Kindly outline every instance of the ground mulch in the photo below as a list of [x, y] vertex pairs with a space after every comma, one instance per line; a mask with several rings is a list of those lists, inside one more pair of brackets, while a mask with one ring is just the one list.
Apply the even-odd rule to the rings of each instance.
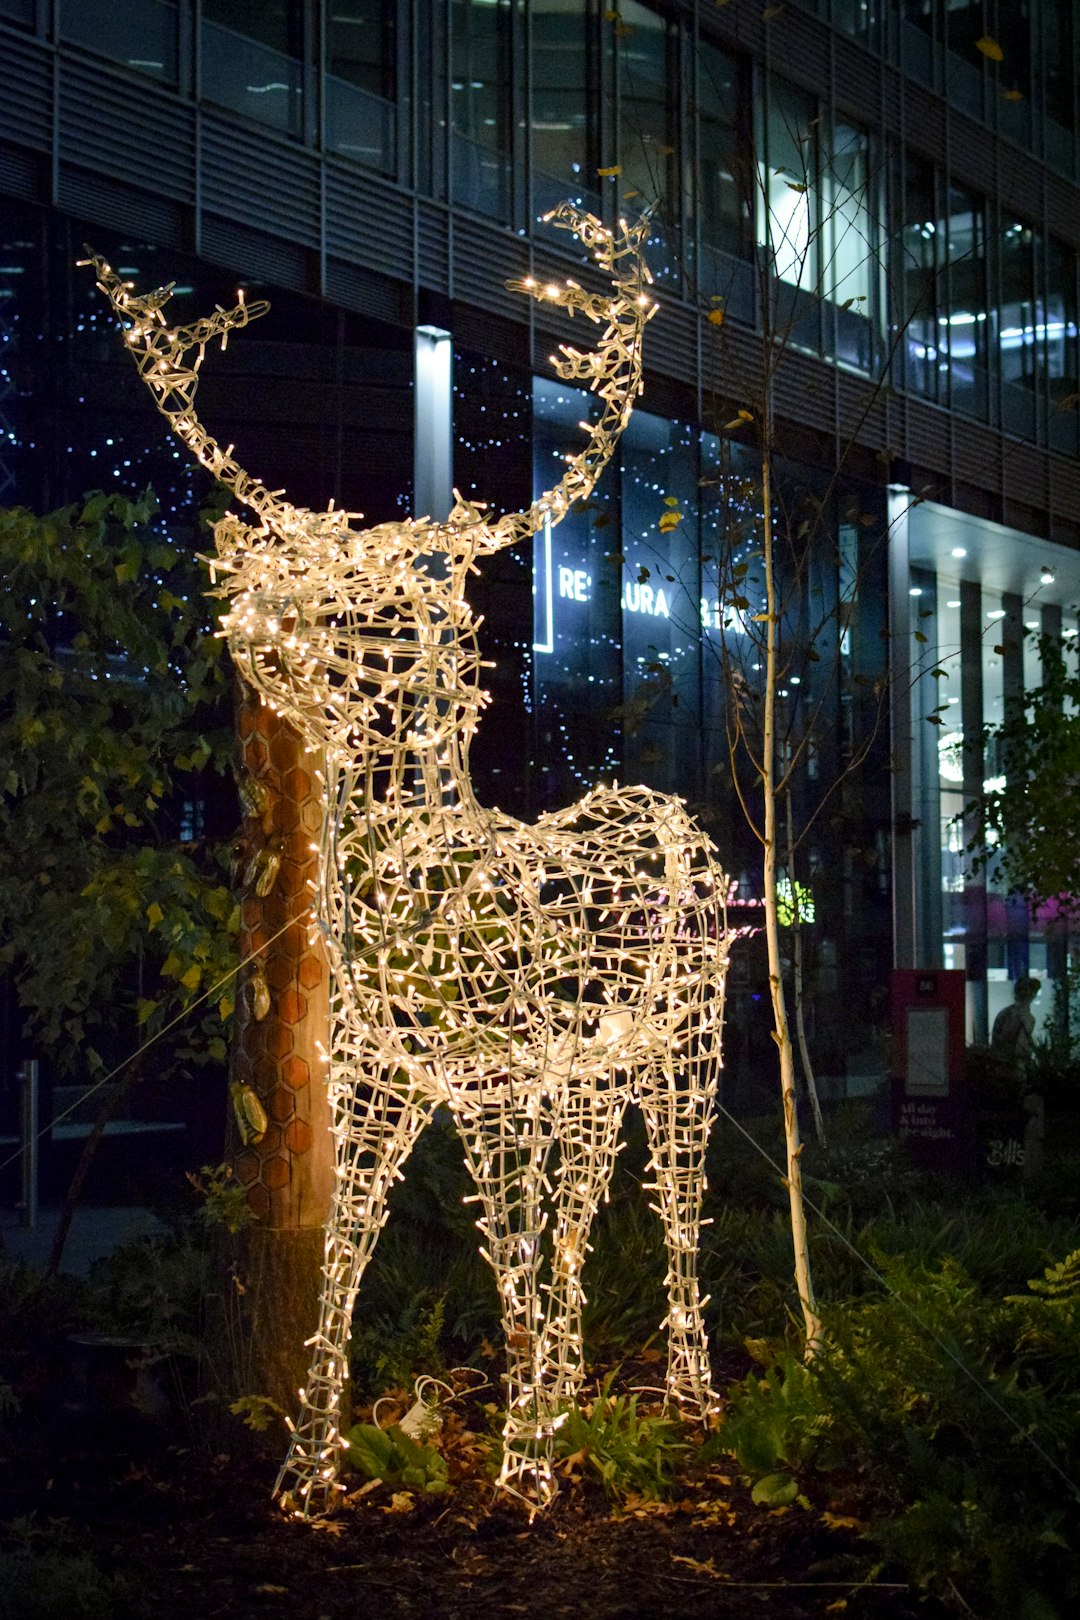
[[0, 1526], [29, 1516], [63, 1546], [87, 1553], [116, 1582], [115, 1620], [391, 1620], [397, 1616], [438, 1616], [440, 1620], [577, 1617], [599, 1620], [678, 1620], [765, 1615], [785, 1620], [840, 1614], [850, 1620], [938, 1620], [946, 1611], [879, 1573], [872, 1585], [857, 1585], [869, 1562], [851, 1514], [796, 1507], [771, 1511], [753, 1504], [745, 1483], [716, 1471], [695, 1481], [681, 1500], [612, 1507], [586, 1478], [571, 1482], [548, 1512], [530, 1523], [524, 1511], [494, 1498], [487, 1478], [461, 1479], [448, 1496], [405, 1499], [381, 1487], [353, 1496], [333, 1518], [315, 1525], [289, 1520], [268, 1498], [274, 1469], [269, 1457], [222, 1453], [212, 1456], [142, 1437], [72, 1435], [45, 1455], [39, 1446], [0, 1458]]

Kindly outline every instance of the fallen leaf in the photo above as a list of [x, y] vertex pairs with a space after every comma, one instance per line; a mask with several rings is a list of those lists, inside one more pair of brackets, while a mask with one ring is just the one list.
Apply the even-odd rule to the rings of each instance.
[[256, 1593], [271, 1595], [282, 1595], [287, 1593], [287, 1587], [270, 1583], [264, 1583], [255, 1587]]
[[719, 1578], [721, 1572], [717, 1570], [712, 1559], [705, 1561], [697, 1560], [691, 1557], [679, 1555], [672, 1555], [672, 1562], [691, 1569], [696, 1573], [706, 1575], [715, 1578]]
[[715, 326], [723, 325], [725, 321], [725, 312], [721, 309], [717, 308], [708, 312], [706, 319]]
[[821, 1513], [822, 1522], [829, 1528], [835, 1530], [848, 1529], [859, 1531], [865, 1528], [863, 1521], [849, 1515], [833, 1514], [826, 1510]]
[[621, 174], [622, 170], [621, 165], [615, 165], [596, 169], [597, 175], [603, 178], [617, 176]]
[[[346, 1525], [339, 1519], [329, 1519], [323, 1518], [310, 1521], [310, 1528], [333, 1538], [341, 1538]], [[372, 1486], [379, 1482], [372, 1481], [368, 1484]], [[363, 1491], [357, 1491], [356, 1496], [360, 1495]]]
[[999, 43], [990, 36], [983, 36], [975, 42], [975, 48], [990, 60], [1001, 63], [1004, 59], [1004, 53]]

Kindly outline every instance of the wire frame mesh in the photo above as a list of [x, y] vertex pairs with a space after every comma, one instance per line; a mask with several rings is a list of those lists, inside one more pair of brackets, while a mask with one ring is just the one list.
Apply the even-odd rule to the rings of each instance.
[[668, 1398], [705, 1415], [713, 1402], [697, 1272], [705, 1155], [716, 1098], [729, 933], [725, 910], [727, 880], [680, 799], [641, 787], [597, 786], [571, 807], [527, 824], [478, 805], [469, 776], [469, 748], [486, 696], [466, 580], [478, 556], [522, 541], [592, 492], [641, 391], [641, 334], [656, 308], [642, 254], [645, 223], [609, 231], [594, 217], [565, 204], [551, 217], [587, 245], [612, 286], [608, 296], [589, 294], [573, 281], [511, 283], [517, 290], [585, 318], [600, 334], [591, 348], [562, 347], [551, 360], [560, 378], [588, 384], [600, 407], [558, 484], [522, 512], [494, 518], [459, 496], [447, 521], [416, 519], [363, 528], [361, 514], [300, 509], [248, 473], [200, 424], [194, 402], [205, 352], [267, 308], [247, 301], [176, 329], [164, 319], [170, 288], [140, 296], [100, 258], [90, 260], [119, 317], [126, 345], [172, 430], [258, 521], [228, 515], [216, 526], [212, 567], [229, 607], [224, 630], [243, 677], [299, 729], [322, 774], [325, 810], [310, 914], [329, 951], [332, 986], [327, 1062], [337, 1184], [327, 1225], [321, 1309], [307, 1382], [276, 1492], [288, 1509], [308, 1517], [333, 1505], [344, 1444], [338, 1422], [356, 1291], [387, 1215], [387, 1196], [435, 1107], [451, 1110], [475, 1185], [479, 1242], [497, 1277], [506, 1343], [506, 1415], [499, 1485], [537, 1510], [554, 1497], [553, 1435], [583, 1381], [582, 1276], [594, 1215], [607, 1194], [626, 1105], [641, 1105], [649, 1139], [652, 1201], [666, 1232]]

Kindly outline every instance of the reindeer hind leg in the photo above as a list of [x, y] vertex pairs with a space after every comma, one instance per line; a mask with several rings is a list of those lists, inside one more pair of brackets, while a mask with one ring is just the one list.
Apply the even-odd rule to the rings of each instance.
[[703, 1419], [715, 1408], [706, 1331], [697, 1271], [705, 1180], [705, 1157], [714, 1116], [717, 1060], [712, 1051], [709, 1028], [697, 1026], [693, 1039], [700, 1039], [701, 1047], [683, 1055], [677, 1074], [671, 1043], [642, 1083], [641, 1098], [650, 1147], [651, 1187], [663, 1223], [668, 1264], [666, 1283], [668, 1298], [668, 1400], [697, 1411]]
[[552, 1143], [552, 1126], [545, 1104], [535, 1089], [514, 1106], [511, 1099], [484, 1098], [471, 1110], [457, 1109], [457, 1121], [483, 1213], [477, 1223], [483, 1240], [482, 1250], [496, 1274], [505, 1337], [507, 1413], [503, 1432], [504, 1450], [497, 1488], [524, 1501], [532, 1513], [546, 1506], [557, 1492], [552, 1461], [553, 1415], [542, 1362], [543, 1310], [540, 1286], [541, 1251], [546, 1220], [542, 1200]]
[[557, 1132], [561, 1156], [555, 1179], [555, 1218], [550, 1282], [547, 1287], [548, 1303], [540, 1357], [556, 1408], [575, 1401], [583, 1378], [582, 1310], [585, 1302], [581, 1276], [595, 1214], [606, 1197], [614, 1166], [618, 1137], [627, 1099], [625, 1082], [616, 1083], [611, 1075], [599, 1077], [594, 1085], [569, 1087], [559, 1109]]

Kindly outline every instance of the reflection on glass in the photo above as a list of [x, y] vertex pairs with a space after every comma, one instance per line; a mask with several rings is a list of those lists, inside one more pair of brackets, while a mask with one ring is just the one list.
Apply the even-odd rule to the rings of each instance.
[[387, 173], [395, 169], [395, 142], [394, 101], [396, 94], [396, 9], [390, 0], [333, 0], [326, 13], [325, 141], [328, 148]]
[[1080, 22], [1074, 0], [1041, 0], [1040, 9], [1043, 46], [1042, 96], [1046, 111], [1062, 132], [1073, 133], [1076, 129], [1076, 53], [1080, 38]]
[[395, 51], [396, 9], [390, 0], [332, 0], [326, 11], [326, 63], [328, 73], [371, 95], [390, 101], [395, 96]]
[[985, 214], [983, 201], [961, 188], [951, 187], [948, 192], [946, 226], [946, 253], [948, 264], [947, 303], [939, 312], [937, 348], [948, 357], [950, 396], [953, 407], [984, 419], [988, 413], [986, 306]]
[[836, 26], [845, 33], [872, 47], [878, 43], [886, 0], [833, 0], [833, 19]]
[[1045, 360], [1049, 407], [1049, 435], [1051, 446], [1067, 453], [1076, 453], [1078, 445], [1078, 423], [1080, 419], [1080, 378], [1078, 374], [1078, 330], [1076, 280], [1076, 255], [1051, 237], [1046, 243], [1046, 335]]
[[451, 0], [451, 63], [452, 189], [453, 201], [495, 218], [507, 219], [510, 211], [511, 145], [511, 42], [512, 0]]
[[675, 150], [676, 31], [672, 23], [634, 0], [626, 0], [619, 10], [625, 30], [620, 37], [620, 134], [621, 184], [624, 193], [637, 192], [641, 205], [660, 199], [672, 207], [676, 204], [673, 161]]
[[395, 118], [392, 104], [349, 83], [328, 76], [325, 81], [326, 147], [387, 174], [395, 169]]
[[670, 791], [694, 792], [697, 779], [699, 694], [698, 683], [702, 625], [698, 576], [698, 435], [692, 427], [636, 410], [622, 439], [622, 549], [620, 604], [622, 617], [624, 762], [628, 774]]
[[[64, 0], [60, 17], [60, 38], [77, 43], [117, 62], [170, 84], [177, 83], [177, 8], [174, 0], [149, 0], [137, 7], [118, 6], [114, 0]], [[32, 5], [12, 8], [17, 20], [32, 21]], [[0, 0], [0, 12], [7, 13], [9, 0]]]
[[678, 225], [679, 209], [677, 147], [678, 29], [671, 21], [634, 0], [626, 0], [619, 8], [620, 25], [617, 36], [619, 64], [619, 195], [635, 208], [658, 203], [648, 256], [653, 273], [661, 282], [677, 280], [680, 256], [672, 236]]
[[836, 358], [866, 370], [873, 362], [873, 335], [879, 315], [878, 286], [880, 275], [880, 252], [876, 212], [872, 202], [872, 184], [869, 168], [869, 137], [865, 130], [838, 120], [834, 126], [827, 160], [823, 165], [821, 202], [824, 227], [824, 294], [836, 307]]
[[[776, 315], [792, 342], [814, 348], [821, 344], [821, 318], [825, 319], [827, 352], [844, 362], [867, 370], [873, 364], [875, 327], [880, 318], [879, 284], [881, 273], [878, 214], [869, 164], [869, 139], [867, 131], [839, 119], [829, 130], [811, 98], [780, 81], [771, 80], [757, 184], [757, 238], [771, 256], [773, 276], [797, 290], [796, 296], [778, 299]], [[815, 302], [823, 298], [834, 306], [830, 315]]]
[[699, 47], [697, 61], [697, 111], [699, 135], [699, 161], [697, 173], [688, 189], [694, 198], [702, 242], [741, 256], [748, 252], [748, 219], [747, 176], [740, 171], [740, 120], [744, 116], [736, 58], [703, 40]]
[[[584, 508], [575, 505], [561, 523], [540, 531], [534, 539], [534, 674], [541, 725], [544, 729], [542, 802], [561, 802], [621, 768], [617, 710], [620, 699], [619, 530], [615, 480], [609, 472]], [[533, 384], [534, 497], [554, 485], [565, 469], [566, 454], [578, 452], [583, 438], [579, 424], [595, 405], [589, 393], [540, 377]]]
[[[302, 127], [301, 62], [295, 57], [209, 20], [210, 5], [205, 3], [202, 30], [201, 70], [203, 94], [209, 99], [240, 113], [291, 134], [300, 134]], [[266, 29], [276, 37], [286, 37], [290, 31], [284, 28]], [[215, 8], [230, 13], [236, 8], [214, 1]]]
[[1035, 262], [1035, 232], [1022, 221], [1005, 218], [999, 245], [1000, 281], [997, 308], [995, 312], [1002, 392], [1003, 426], [1013, 431], [1032, 437], [1035, 428], [1034, 395], [1038, 358], [1045, 337], [1045, 321], [1036, 293]]
[[586, 0], [534, 0], [531, 10], [532, 46], [532, 153], [535, 215], [542, 215], [568, 197], [593, 207], [597, 194], [599, 88], [592, 19]]
[[819, 277], [819, 246], [812, 216], [813, 188], [815, 180], [813, 123], [814, 105], [810, 98], [775, 79], [770, 84], [764, 142], [765, 154], [759, 165], [757, 236], [759, 243], [770, 251], [774, 276], [810, 292], [816, 289]]
[[906, 160], [903, 220], [899, 245], [900, 261], [896, 278], [897, 314], [902, 331], [902, 348], [905, 358], [904, 379], [907, 387], [934, 400], [939, 394], [939, 369], [944, 369], [944, 359], [938, 355], [937, 332], [937, 279], [944, 247], [935, 197], [933, 168], [908, 153]]
[[902, 0], [902, 62], [906, 71], [928, 84], [933, 83], [934, 0]]

